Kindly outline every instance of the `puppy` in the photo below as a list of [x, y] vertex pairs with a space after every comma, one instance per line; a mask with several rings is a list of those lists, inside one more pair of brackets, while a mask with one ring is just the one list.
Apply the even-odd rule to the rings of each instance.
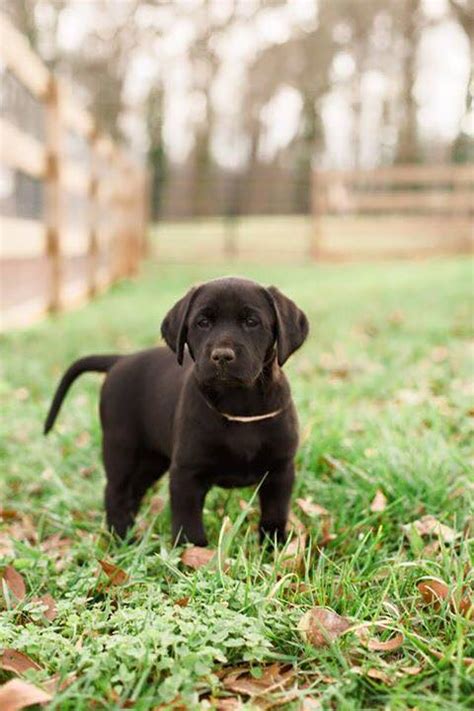
[[169, 469], [173, 541], [185, 540], [199, 546], [207, 545], [202, 513], [205, 496], [213, 485], [230, 488], [260, 484], [259, 494], [261, 509], [260, 534], [283, 541], [294, 477], [294, 460], [298, 439], [297, 418], [288, 382], [280, 367], [301, 346], [308, 334], [308, 322], [304, 313], [275, 287], [266, 288], [250, 280], [232, 277], [217, 279], [193, 288], [172, 307], [162, 323], [161, 333], [169, 348], [159, 347], [129, 355], [92, 355], [74, 362], [62, 377], [45, 423], [45, 435], [51, 429], [68, 388], [79, 375], [88, 371], [108, 373], [101, 392], [100, 415], [103, 432], [103, 457], [106, 473], [105, 504], [108, 526], [122, 538], [132, 526], [142, 498], [149, 487]]

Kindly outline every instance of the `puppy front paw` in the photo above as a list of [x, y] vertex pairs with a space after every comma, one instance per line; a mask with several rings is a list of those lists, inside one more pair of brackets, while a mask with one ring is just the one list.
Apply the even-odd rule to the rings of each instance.
[[261, 522], [259, 529], [260, 539], [260, 544], [263, 545], [267, 543], [274, 544], [275, 542], [280, 545], [284, 544], [287, 540], [288, 534], [286, 530], [286, 522], [272, 523], [265, 523]]

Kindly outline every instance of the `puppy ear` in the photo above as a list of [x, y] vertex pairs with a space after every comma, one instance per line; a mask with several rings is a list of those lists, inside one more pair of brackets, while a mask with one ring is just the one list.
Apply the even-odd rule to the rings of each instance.
[[186, 295], [177, 302], [170, 310], [165, 317], [161, 325], [161, 335], [169, 347], [176, 353], [178, 363], [182, 366], [184, 354], [184, 348], [187, 340], [188, 322], [188, 317], [190, 308], [196, 294], [198, 288], [194, 287], [188, 291]]
[[298, 308], [294, 302], [283, 294], [275, 286], [270, 286], [267, 290], [270, 295], [274, 309], [276, 318], [276, 340], [278, 364], [282, 366], [290, 356], [294, 352], [301, 346], [307, 337], [309, 330], [309, 324], [306, 315]]

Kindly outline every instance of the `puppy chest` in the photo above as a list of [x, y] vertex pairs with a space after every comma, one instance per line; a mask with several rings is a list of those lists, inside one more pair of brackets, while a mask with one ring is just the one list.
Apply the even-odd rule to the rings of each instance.
[[230, 433], [217, 445], [212, 448], [210, 472], [214, 483], [219, 486], [228, 487], [246, 486], [258, 483], [271, 466], [269, 451], [262, 439], [249, 432], [243, 433]]

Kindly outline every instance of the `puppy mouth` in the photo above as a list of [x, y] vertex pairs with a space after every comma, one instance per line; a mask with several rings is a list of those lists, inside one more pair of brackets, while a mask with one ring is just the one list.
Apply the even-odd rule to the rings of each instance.
[[214, 384], [245, 387], [251, 387], [255, 382], [257, 376], [253, 376], [249, 373], [237, 372], [230, 368], [225, 366], [218, 366], [211, 368], [207, 367], [202, 369], [198, 367], [196, 369], [196, 373], [199, 379], [202, 383], [211, 385]]

